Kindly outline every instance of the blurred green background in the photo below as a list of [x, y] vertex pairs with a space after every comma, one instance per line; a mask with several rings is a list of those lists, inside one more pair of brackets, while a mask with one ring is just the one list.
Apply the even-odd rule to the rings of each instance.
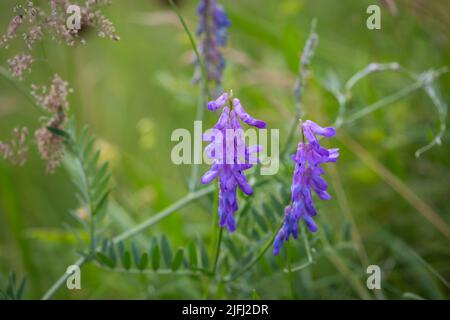
[[[450, 224], [449, 196], [450, 166], [448, 133], [444, 136], [443, 143], [416, 159], [413, 153], [429, 141], [430, 132], [435, 132], [437, 117], [430, 99], [423, 91], [418, 91], [340, 130], [337, 139], [326, 144], [341, 148], [341, 160], [327, 174], [333, 200], [319, 204], [319, 222], [331, 246], [339, 252], [326, 248], [310, 236], [317, 254], [314, 264], [288, 278], [285, 257], [272, 258], [270, 253], [250, 272], [229, 285], [218, 285], [209, 298], [251, 298], [255, 291], [260, 298], [272, 299], [285, 298], [343, 299], [364, 297], [352, 283], [357, 282], [365, 288], [365, 263], [380, 265], [383, 271], [382, 296], [394, 299], [408, 298], [445, 299], [450, 298], [450, 240], [424, 217], [432, 212]], [[192, 130], [200, 88], [192, 83], [192, 51], [187, 37], [165, 1], [116, 1], [104, 12], [115, 25], [121, 38], [118, 43], [99, 38], [93, 33], [86, 36], [87, 44], [71, 48], [47, 39], [34, 48], [34, 55], [43, 59], [33, 64], [33, 72], [26, 76], [25, 83], [46, 84], [55, 71], [67, 80], [75, 92], [69, 96], [71, 112], [80, 124], [88, 124], [112, 170], [114, 204], [107, 233], [112, 236], [149, 217], [186, 194], [190, 167], [172, 165], [170, 133], [178, 127]], [[396, 11], [375, 1], [344, 0], [340, 1], [260, 0], [222, 1], [233, 23], [229, 35], [229, 48], [224, 52], [228, 63], [224, 76], [224, 90], [232, 89], [253, 116], [267, 120], [269, 128], [280, 128], [281, 142], [285, 140], [294, 112], [293, 88], [300, 55], [313, 18], [317, 16], [319, 41], [304, 99], [307, 118], [324, 125], [332, 123], [337, 115], [338, 103], [319, 83], [331, 72], [344, 81], [371, 62], [397, 62], [413, 72], [449, 65], [450, 2], [446, 1], [396, 0]], [[63, 167], [48, 177], [35, 147], [31, 147], [30, 159], [24, 167], [16, 167], [0, 159], [0, 273], [14, 271], [20, 276], [27, 275], [28, 285], [25, 298], [38, 299], [77, 257], [77, 241], [64, 224], [76, 225], [67, 212], [77, 206], [72, 184]], [[54, 297], [64, 299], [128, 299], [203, 298], [204, 280], [187, 276], [131, 274], [106, 271], [91, 264], [82, 268], [82, 290], [69, 291], [63, 286]], [[136, 238], [139, 244], [147, 246], [151, 236], [165, 233], [174, 247], [182, 246], [199, 235], [209, 247], [211, 241], [212, 205], [209, 198], [180, 210]], [[28, 126], [32, 133], [39, 125], [39, 114], [9, 82], [0, 77], [0, 140], [6, 140], [15, 126]], [[370, 76], [355, 87], [349, 114], [410, 84], [411, 80], [399, 74], [387, 72]], [[366, 7], [374, 2], [382, 6], [382, 30], [366, 29]], [[195, 31], [197, 0], [179, 1], [180, 9], [191, 29]], [[0, 30], [6, 30], [16, 1], [2, 0], [0, 6]], [[23, 48], [22, 41], [15, 40], [9, 48], [0, 50], [0, 62], [4, 67], [8, 58]], [[357, 244], [346, 233], [355, 231], [352, 216], [368, 258], [358, 256]], [[296, 252], [292, 264], [305, 260], [305, 252], [300, 240], [290, 246]], [[448, 99], [449, 77], [447, 73], [439, 80], [444, 98]], [[268, 226], [268, 234], [277, 228], [284, 214], [274, 210], [277, 222]], [[255, 192], [254, 207], [269, 192], [270, 188]], [[213, 126], [216, 116], [207, 113], [204, 126]]]

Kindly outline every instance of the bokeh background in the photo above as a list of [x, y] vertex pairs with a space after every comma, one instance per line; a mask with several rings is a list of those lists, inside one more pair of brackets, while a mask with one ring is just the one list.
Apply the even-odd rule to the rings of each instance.
[[[360, 287], [372, 298], [381, 297], [365, 289], [367, 263], [379, 265], [383, 269], [382, 297], [394, 299], [412, 298], [449, 299], [450, 263], [449, 238], [425, 217], [436, 214], [450, 225], [449, 195], [450, 166], [448, 133], [441, 144], [416, 159], [414, 152], [427, 143], [436, 128], [437, 116], [430, 99], [422, 90], [416, 92], [340, 130], [337, 139], [326, 144], [341, 147], [341, 158], [333, 168], [327, 167], [333, 200], [319, 205], [319, 224], [329, 246], [309, 235], [315, 253], [313, 264], [289, 277], [283, 270], [286, 266], [286, 257], [272, 258], [270, 253], [251, 271], [229, 285], [216, 285], [209, 298], [268, 298], [357, 299], [366, 297]], [[113, 236], [158, 212], [186, 194], [190, 167], [172, 165], [170, 133], [178, 127], [192, 130], [200, 88], [192, 83], [192, 51], [186, 34], [165, 1], [114, 1], [104, 12], [114, 23], [121, 38], [119, 43], [99, 38], [93, 33], [86, 36], [87, 44], [71, 48], [47, 39], [35, 48], [34, 55], [43, 59], [34, 64], [32, 73], [26, 77], [25, 83], [48, 83], [54, 71], [59, 73], [74, 90], [69, 99], [71, 112], [80, 124], [88, 124], [105, 159], [110, 162], [113, 175], [112, 204], [107, 233]], [[270, 128], [280, 128], [281, 144], [285, 139], [294, 114], [293, 86], [298, 68], [298, 61], [313, 18], [317, 18], [318, 46], [304, 97], [304, 103], [308, 118], [325, 125], [334, 122], [339, 104], [319, 83], [331, 73], [343, 82], [371, 62], [398, 62], [413, 73], [449, 65], [450, 3], [445, 0], [427, 1], [423, 0], [361, 1], [251, 0], [239, 1], [221, 0], [232, 21], [226, 57], [228, 63], [224, 76], [224, 89], [232, 89], [254, 116], [267, 120]], [[0, 270], [4, 275], [11, 271], [28, 278], [25, 298], [38, 299], [77, 257], [77, 239], [65, 225], [77, 226], [67, 211], [77, 207], [73, 184], [63, 167], [48, 176], [35, 148], [31, 146], [30, 159], [22, 168], [0, 159]], [[204, 298], [204, 280], [194, 277], [175, 275], [129, 274], [105, 270], [90, 264], [82, 268], [82, 290], [69, 291], [64, 287], [56, 293], [55, 299], [127, 299]], [[199, 236], [208, 247], [211, 243], [212, 205], [207, 198], [176, 212], [136, 238], [138, 245], [148, 246], [151, 236], [165, 234], [175, 248]], [[8, 138], [13, 127], [28, 126], [31, 131], [39, 126], [39, 114], [9, 82], [0, 77], [0, 140]], [[410, 84], [411, 80], [401, 74], [387, 72], [370, 76], [355, 87], [349, 114]], [[382, 7], [382, 30], [366, 29], [366, 7], [374, 2]], [[178, 1], [182, 13], [191, 29], [195, 30], [197, 0]], [[2, 0], [0, 6], [0, 30], [6, 30], [16, 1]], [[292, 243], [294, 266], [306, 259], [302, 241]], [[6, 60], [24, 44], [15, 40], [8, 50], [0, 49], [0, 63], [6, 67]], [[251, 203], [258, 209], [275, 182], [270, 182]], [[266, 222], [267, 234], [276, 229], [284, 213], [272, 208], [276, 223]], [[439, 81], [444, 98], [448, 100], [449, 76], [444, 74]], [[213, 125], [216, 116], [207, 113], [204, 125]], [[362, 242], [366, 256], [356, 249]], [[227, 236], [232, 242], [244, 236]], [[361, 241], [355, 241], [355, 227]], [[240, 256], [229, 263], [238, 264]]]

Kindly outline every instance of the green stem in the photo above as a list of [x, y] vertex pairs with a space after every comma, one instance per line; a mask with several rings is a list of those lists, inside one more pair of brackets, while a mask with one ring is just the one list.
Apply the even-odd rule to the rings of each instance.
[[288, 153], [291, 146], [294, 135], [298, 122], [299, 118], [304, 116], [303, 104], [302, 103], [303, 97], [303, 93], [305, 88], [307, 77], [309, 71], [310, 65], [311, 60], [314, 55], [317, 44], [318, 38], [316, 31], [317, 20], [315, 17], [311, 23], [310, 32], [303, 49], [303, 52], [300, 59], [298, 72], [294, 90], [295, 106], [296, 113], [291, 126], [289, 130], [288, 137], [285, 145], [281, 153], [283, 157]]
[[[360, 119], [369, 114], [387, 105], [394, 103], [410, 94], [411, 93], [426, 86], [430, 83], [435, 80], [448, 71], [445, 67], [434, 71], [430, 79], [423, 79], [419, 77], [417, 81], [406, 87], [368, 106], [348, 117], [348, 119], [344, 120], [341, 124], [348, 124]], [[337, 126], [340, 127], [341, 125]]]
[[279, 224], [281, 225], [277, 228], [275, 230], [271, 236], [267, 241], [256, 257], [250, 262], [245, 266], [240, 271], [233, 275], [228, 276], [223, 279], [224, 282], [229, 282], [234, 280], [238, 278], [244, 274], [254, 266], [259, 260], [267, 251], [272, 244], [278, 232], [279, 228], [281, 228], [282, 224]]
[[307, 267], [313, 263], [313, 259], [312, 257], [310, 245], [307, 236], [304, 224], [300, 222], [300, 226], [304, 245], [307, 256], [307, 261], [293, 268], [283, 270], [286, 272], [295, 272], [303, 269]]
[[171, 214], [176, 211], [184, 207], [192, 202], [209, 194], [214, 191], [215, 187], [214, 185], [210, 186], [188, 194], [165, 209], [134, 227], [113, 238], [113, 242], [117, 243], [132, 237], [157, 223]]
[[302, 232], [302, 236], [305, 248], [307, 255], [308, 262], [312, 262], [313, 260], [310, 247], [309, 240], [308, 240], [304, 224], [301, 224], [300, 227]]
[[347, 124], [351, 123], [387, 105], [394, 103], [410, 94], [411, 93], [421, 88], [425, 84], [421, 81], [418, 81], [400, 90], [395, 93], [388, 96], [366, 107], [350, 116], [345, 120], [336, 126], [341, 127], [343, 123]]
[[287, 247], [287, 261], [288, 277], [290, 286], [291, 296], [292, 299], [296, 299], [295, 289], [294, 284], [293, 275], [291, 265], [291, 258], [292, 260], [291, 251], [291, 246], [289, 240], [286, 245]]
[[[192, 192], [196, 190], [198, 185], [199, 168], [199, 164], [194, 163], [192, 166], [191, 170], [191, 174], [189, 182], [189, 191]], [[202, 94], [198, 102], [196, 120], [201, 121], [203, 120], [204, 114], [204, 109], [207, 102], [207, 98], [204, 92], [204, 90], [202, 90]], [[200, 157], [204, 156], [202, 154], [200, 150]]]
[[195, 41], [195, 39], [189, 29], [176, 4], [172, 1], [174, 0], [169, 0], [169, 2], [172, 8], [178, 17], [185, 31], [189, 38], [190, 42], [195, 54], [201, 70], [203, 88], [207, 94], [209, 93], [208, 86], [208, 82], [206, 69]]
[[[196, 120], [201, 121], [203, 120], [204, 110], [208, 99], [210, 99], [209, 94], [208, 81], [206, 68], [197, 46], [195, 39], [188, 27], [178, 8], [173, 0], [169, 0], [170, 5], [178, 17], [189, 39], [197, 60], [200, 67], [201, 75], [201, 81], [202, 85], [201, 94], [197, 108]], [[191, 172], [191, 176], [189, 182], [189, 191], [193, 191], [197, 189], [198, 182], [199, 164], [193, 164]]]
[[282, 157], [284, 158], [288, 152], [289, 152], [292, 145], [292, 140], [294, 136], [295, 130], [297, 126], [298, 122], [298, 119], [296, 118], [295, 117], [290, 127], [287, 139], [285, 144], [281, 152]]
[[221, 227], [219, 227], [219, 233], [218, 240], [217, 240], [215, 252], [212, 273], [215, 274], [217, 269], [218, 260], [220, 255], [221, 245], [223, 234], [223, 228]]
[[115, 272], [120, 273], [133, 274], [160, 275], [171, 275], [194, 276], [202, 276], [203, 274], [202, 272], [198, 272], [193, 270], [180, 270], [174, 271], [171, 269], [157, 269], [159, 270], [148, 269], [140, 270], [136, 269], [114, 268], [109, 268], [101, 265], [97, 263], [94, 264], [99, 268], [103, 270]]
[[[219, 257], [222, 239], [223, 229], [219, 224], [218, 212], [219, 198], [219, 190], [218, 183], [216, 183], [217, 187], [214, 199], [213, 211], [213, 215], [212, 232], [213, 238], [211, 250], [213, 257], [213, 265], [212, 270], [210, 273], [211, 277], [215, 277]], [[204, 295], [205, 299], [207, 299], [213, 279], [211, 278], [206, 284]], [[215, 234], [218, 234], [218, 236], [214, 237]]]

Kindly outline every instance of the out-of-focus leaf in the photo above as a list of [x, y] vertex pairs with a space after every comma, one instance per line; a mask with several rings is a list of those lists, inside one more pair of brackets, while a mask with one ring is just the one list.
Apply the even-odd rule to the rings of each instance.
[[135, 243], [133, 242], [132, 241], [131, 246], [132, 254], [135, 267], [136, 266], [140, 265], [139, 264], [140, 255], [139, 257], [139, 251]]
[[148, 263], [148, 255], [145, 251], [141, 256], [137, 265], [138, 269], [142, 271], [143, 270], [147, 267]]
[[183, 255], [184, 252], [182, 248], [179, 248], [176, 253], [172, 264], [172, 270], [174, 271], [178, 270], [181, 265], [184, 256]]
[[122, 260], [123, 267], [127, 270], [129, 270], [131, 266], [131, 255], [129, 251], [127, 250], [126, 250], [123, 255]]
[[162, 235], [161, 240], [161, 249], [164, 261], [166, 266], [169, 267], [171, 266], [172, 262], [172, 253], [169, 242], [166, 236], [164, 235]]
[[110, 258], [103, 253], [101, 252], [97, 252], [96, 255], [97, 260], [102, 264], [108, 266], [109, 268], [113, 268], [114, 267], [114, 263], [112, 262]]
[[189, 261], [191, 268], [196, 268], [198, 264], [197, 248], [193, 242], [190, 242], [188, 246], [189, 256]]
[[209, 266], [209, 259], [208, 254], [204, 243], [199, 237], [199, 244], [201, 259], [201, 264], [204, 269], [207, 269]]
[[152, 256], [152, 267], [154, 270], [158, 270], [160, 266], [160, 252], [158, 244], [156, 244], [153, 248], [151, 252]]

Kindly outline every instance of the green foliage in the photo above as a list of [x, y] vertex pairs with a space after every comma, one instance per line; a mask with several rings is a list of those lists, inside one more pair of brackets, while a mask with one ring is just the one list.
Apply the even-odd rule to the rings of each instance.
[[[199, 270], [197, 266], [197, 251], [202, 251], [196, 246], [194, 242], [190, 242], [186, 247], [182, 247], [175, 250], [171, 246], [165, 234], [163, 234], [158, 243], [158, 238], [153, 237], [147, 250], [139, 247], [135, 241], [123, 242], [124, 241], [115, 242], [112, 240], [106, 240], [106, 245], [102, 246], [101, 250], [96, 252], [95, 259], [100, 266], [125, 272], [133, 273], [137, 272], [150, 273], [176, 273], [180, 270], [184, 271], [188, 271], [194, 274]], [[208, 265], [202, 264], [203, 272], [207, 272]], [[120, 265], [116, 263], [116, 256], [119, 256]], [[205, 250], [205, 259], [209, 259]], [[164, 264], [164, 268], [161, 268], [161, 260]], [[189, 257], [186, 257], [186, 252], [189, 252]]]
[[19, 300], [23, 299], [27, 283], [27, 278], [25, 277], [19, 282], [14, 272], [10, 272], [7, 279], [3, 279], [1, 272], [0, 275], [0, 300]]
[[[72, 210], [71, 214], [85, 229], [90, 236], [90, 250], [93, 251], [97, 245], [99, 236], [97, 226], [105, 216], [107, 210], [110, 187], [111, 174], [108, 171], [108, 162], [100, 163], [100, 150], [95, 150], [95, 139], [91, 137], [86, 125], [78, 136], [76, 132], [76, 124], [73, 117], [69, 123], [66, 131], [55, 128], [49, 128], [53, 133], [63, 137], [68, 153], [65, 159], [65, 164], [71, 176], [72, 182], [76, 189], [75, 195], [79, 202], [78, 209], [87, 214], [87, 217], [81, 217], [76, 211]], [[106, 261], [103, 255], [102, 262], [110, 266], [114, 261]]]

